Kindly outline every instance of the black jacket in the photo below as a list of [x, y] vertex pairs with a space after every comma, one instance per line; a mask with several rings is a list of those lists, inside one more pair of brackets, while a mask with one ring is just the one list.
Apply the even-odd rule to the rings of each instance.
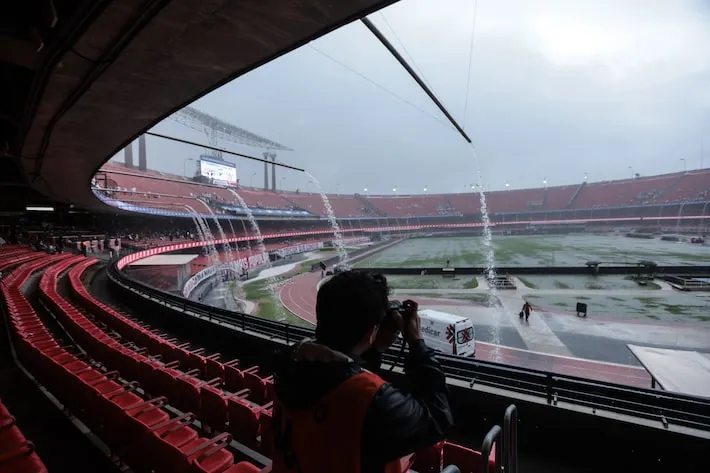
[[[453, 423], [444, 374], [431, 349], [421, 341], [412, 346], [405, 361], [405, 372], [411, 391], [386, 383], [378, 390], [366, 415], [362, 433], [362, 471], [370, 473], [383, 472], [385, 464], [443, 440], [447, 431]], [[379, 370], [381, 356], [373, 352], [367, 353], [360, 359], [354, 359], [311, 341], [306, 341], [278, 354], [275, 359], [274, 372], [276, 396], [282, 404], [290, 409], [309, 409], [325, 394], [346, 380], [365, 369], [375, 372]]]

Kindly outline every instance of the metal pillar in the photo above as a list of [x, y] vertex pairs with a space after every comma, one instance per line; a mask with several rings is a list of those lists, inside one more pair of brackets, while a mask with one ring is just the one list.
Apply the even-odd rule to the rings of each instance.
[[134, 167], [133, 158], [133, 152], [132, 143], [131, 141], [124, 149], [124, 159], [125, 165], [126, 167], [131, 169]]
[[141, 135], [139, 138], [138, 151], [139, 157], [138, 155], [139, 161], [139, 170], [143, 171], [147, 171], [147, 163], [146, 148], [145, 135]]

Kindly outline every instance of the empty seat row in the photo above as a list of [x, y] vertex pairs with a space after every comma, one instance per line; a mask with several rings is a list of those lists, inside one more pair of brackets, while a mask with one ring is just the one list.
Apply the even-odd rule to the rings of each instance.
[[190, 349], [190, 343], [180, 343], [176, 338], [170, 338], [140, 321], [131, 319], [98, 300], [88, 292], [81, 281], [81, 277], [87, 268], [98, 262], [94, 258], [80, 264], [69, 272], [71, 290], [75, 300], [99, 321], [118, 334], [124, 339], [144, 348], [146, 352], [158, 356], [167, 363], [174, 362], [185, 371], [196, 371], [198, 375], [210, 379], [217, 377], [223, 380], [228, 388], [235, 391], [245, 388], [249, 388], [256, 402], [261, 402], [272, 394], [272, 378], [263, 378], [258, 376], [258, 366], [245, 370], [238, 369], [238, 361], [222, 362], [219, 354], [206, 355], [204, 349]]
[[[251, 386], [256, 388], [260, 403], [268, 395], [265, 380], [257, 376], [258, 367], [240, 371], [236, 360], [224, 364], [217, 361], [217, 356], [202, 356], [199, 351], [188, 352], [180, 345], [172, 355], [179, 354], [171, 362], [163, 362], [165, 351], [152, 358], [145, 349], [138, 349], [131, 341], [122, 346], [118, 339], [110, 338], [112, 343], [97, 347], [85, 331], [99, 329], [96, 325], [56, 292], [58, 268], [53, 268], [47, 271], [40, 282], [40, 293], [82, 347], [86, 345], [87, 351], [111, 369], [117, 370], [128, 379], [138, 381], [146, 393], [155, 396], [164, 396], [169, 400], [169, 404], [183, 411], [195, 412], [200, 420], [207, 426], [219, 431], [229, 431], [237, 441], [267, 453], [268, 442], [260, 443], [261, 426], [270, 421], [272, 403], [268, 402], [264, 405], [256, 404], [247, 400]], [[79, 275], [88, 266], [85, 261], [69, 272], [70, 280], [82, 286]], [[201, 364], [202, 369], [194, 367], [190, 354], [211, 362], [209, 371], [206, 364]], [[226, 382], [232, 392], [226, 393], [219, 388]], [[198, 378], [206, 373], [212, 377], [207, 381]], [[180, 364], [186, 371], [179, 371]]]
[[[37, 262], [26, 263], [12, 273], [2, 286], [3, 298], [8, 308], [11, 331], [21, 358], [42, 384], [46, 387], [73, 413], [137, 471], [178, 472], [224, 472], [259, 471], [251, 464], [234, 464], [231, 452], [224, 448], [232, 438], [227, 432], [211, 439], [203, 438], [189, 424], [193, 416], [190, 412], [173, 419], [164, 408], [165, 398], [146, 399], [140, 395], [134, 383], [126, 383], [117, 373], [109, 371], [84, 353], [74, 353], [68, 348], [60, 345], [35, 312], [20, 289], [31, 273], [48, 264], [53, 264], [42, 277], [46, 285], [60, 273], [82, 259], [49, 257]], [[111, 339], [95, 328], [92, 332], [98, 342], [110, 343]], [[84, 323], [77, 319], [76, 324]]]
[[[22, 433], [14, 418], [4, 404], [0, 400], [0, 472], [15, 472], [38, 473], [48, 471], [34, 450], [34, 446]], [[13, 244], [14, 248], [3, 246], [0, 250], [0, 272], [27, 261], [34, 260], [36, 265], [48, 264], [55, 259], [45, 254], [30, 252], [29, 248]], [[20, 285], [24, 284], [24, 279], [20, 280], [17, 275], [5, 277], [2, 284], [3, 294], [10, 284], [16, 283]]]
[[[146, 391], [154, 395], [164, 395], [179, 409], [197, 412], [201, 421], [206, 425], [220, 431], [229, 430], [237, 440], [254, 448], [262, 447], [257, 440], [263, 425], [269, 421], [274, 394], [272, 377], [261, 377], [257, 366], [246, 369], [240, 369], [238, 360], [221, 363], [219, 354], [205, 355], [203, 349], [190, 350], [188, 344], [179, 344], [175, 339], [167, 339], [144, 325], [125, 316], [99, 301], [89, 294], [81, 281], [81, 274], [97, 260], [86, 260], [69, 271], [70, 285], [75, 296], [100, 321], [119, 334], [127, 344], [121, 345], [122, 354], [118, 357], [103, 353], [104, 349], [100, 347], [86, 348], [96, 351], [96, 357], [133, 379], [138, 380]], [[56, 307], [59, 312], [72, 313], [79, 312], [65, 301]], [[41, 285], [42, 293], [53, 290], [49, 283]], [[48, 303], [61, 298], [49, 298]], [[83, 334], [77, 334], [77, 338], [83, 338]]]

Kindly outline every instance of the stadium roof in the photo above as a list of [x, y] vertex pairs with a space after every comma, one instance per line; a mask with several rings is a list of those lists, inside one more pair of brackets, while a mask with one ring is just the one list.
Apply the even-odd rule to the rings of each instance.
[[75, 204], [82, 207], [105, 207], [90, 191], [90, 179], [101, 164], [144, 131], [196, 99], [229, 81], [333, 30], [392, 3], [397, 0], [354, 0], [338, 2], [324, 2], [320, 0], [263, 0], [256, 2], [206, 2], [202, 0], [101, 0], [78, 0], [70, 2], [44, 2], [28, 0], [24, 2], [11, 1], [0, 4], [0, 74], [3, 78], [0, 100], [0, 211], [21, 209], [27, 205], [45, 205], [56, 201]]
[[220, 140], [233, 142], [275, 150], [292, 151], [292, 149], [271, 140], [263, 137], [194, 108], [195, 107], [188, 106], [177, 112], [172, 118], [179, 122], [190, 122], [190, 126], [195, 126], [195, 122], [199, 122], [205, 128], [209, 128]]
[[127, 266], [179, 266], [188, 264], [199, 256], [195, 254], [186, 254], [172, 255], [167, 254], [163, 255], [156, 255], [134, 261]]

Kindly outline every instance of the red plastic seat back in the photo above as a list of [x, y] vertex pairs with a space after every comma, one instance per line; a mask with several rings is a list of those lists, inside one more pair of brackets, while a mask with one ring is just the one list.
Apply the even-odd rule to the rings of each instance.
[[212, 428], [220, 431], [224, 431], [227, 420], [227, 402], [221, 389], [206, 385], [201, 387], [201, 414], [200, 418], [203, 423]]
[[244, 387], [250, 390], [250, 394], [249, 398], [258, 404], [264, 404], [266, 397], [266, 385], [263, 379], [257, 374], [251, 373], [246, 371], [243, 372], [244, 380]]
[[232, 366], [224, 365], [224, 373], [225, 385], [227, 389], [232, 392], [237, 392], [244, 388], [244, 377], [242, 371], [237, 368]]
[[[452, 464], [458, 466], [462, 473], [488, 473], [484, 471], [484, 464], [481, 453], [456, 444], [445, 442], [443, 450], [443, 463], [444, 467]], [[495, 472], [495, 451], [492, 450], [489, 462], [489, 472]]]
[[253, 408], [244, 401], [239, 399], [228, 399], [228, 411], [229, 425], [228, 430], [234, 437], [237, 442], [243, 443], [251, 447], [256, 446], [256, 440], [259, 433], [259, 420]]

